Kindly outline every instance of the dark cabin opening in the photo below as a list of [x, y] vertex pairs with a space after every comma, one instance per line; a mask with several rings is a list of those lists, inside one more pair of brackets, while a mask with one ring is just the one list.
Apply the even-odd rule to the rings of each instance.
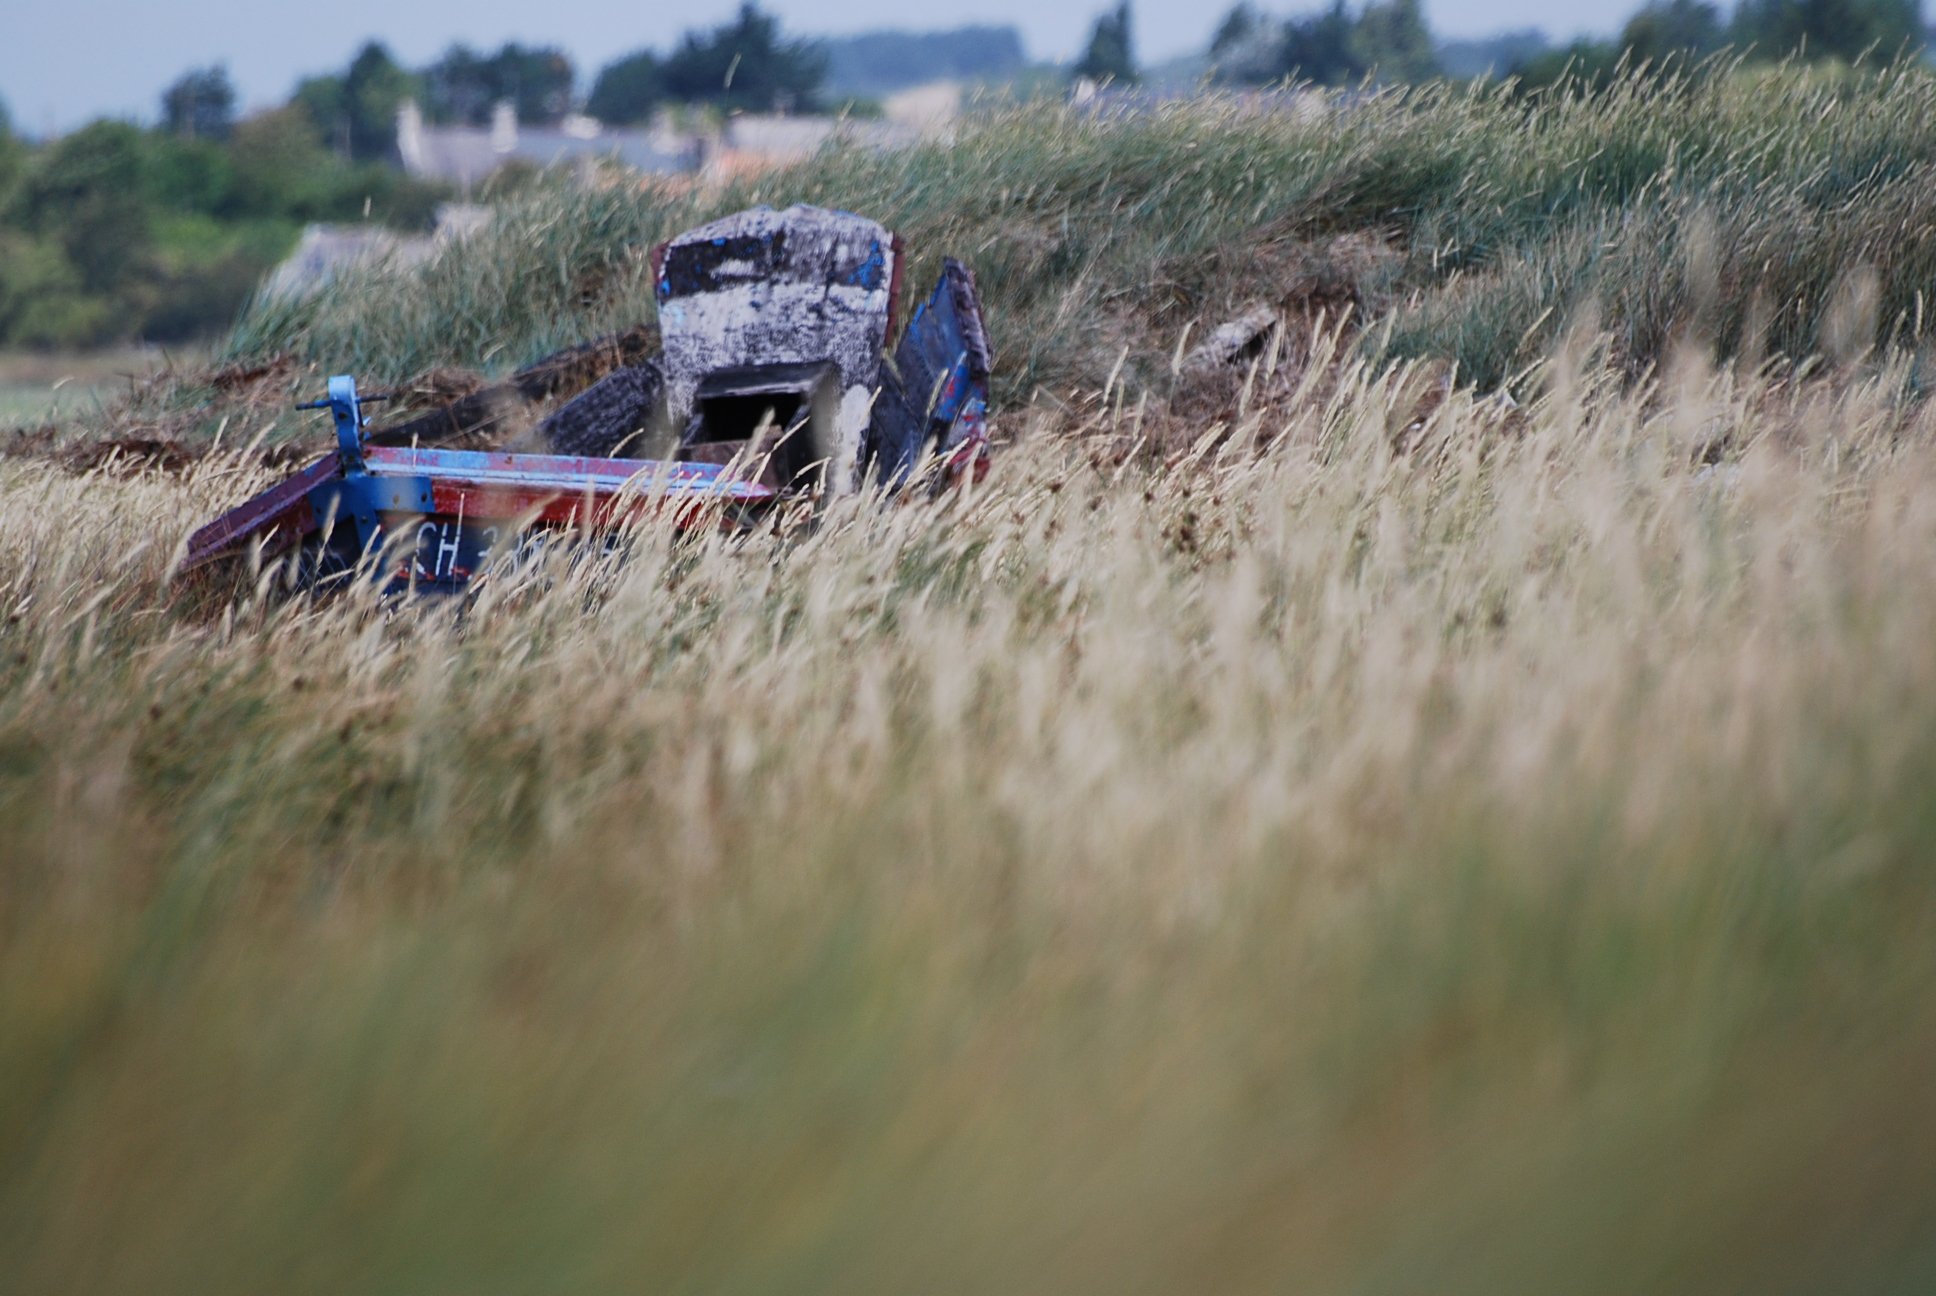
[[838, 372], [830, 361], [734, 367], [715, 371], [701, 380], [694, 396], [693, 415], [682, 438], [678, 457], [690, 461], [725, 463], [737, 456], [766, 461], [762, 479], [776, 486], [790, 485], [819, 462], [818, 447], [827, 443], [838, 392]]
[[725, 394], [699, 400], [699, 426], [693, 444], [750, 440], [765, 422], [783, 431], [793, 426], [804, 402], [805, 393], [796, 391], [781, 391], [755, 394]]

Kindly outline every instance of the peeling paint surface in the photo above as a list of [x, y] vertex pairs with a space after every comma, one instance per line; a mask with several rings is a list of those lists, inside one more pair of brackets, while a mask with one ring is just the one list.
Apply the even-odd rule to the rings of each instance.
[[840, 377], [840, 399], [828, 443], [815, 446], [817, 456], [829, 461], [828, 480], [843, 487], [855, 480], [889, 325], [896, 256], [891, 233], [875, 221], [854, 214], [798, 205], [787, 209], [755, 208], [685, 233], [659, 249], [655, 291], [659, 306], [668, 419], [676, 429], [691, 417], [695, 391], [706, 374], [720, 369], [758, 364], [832, 361]]
[[987, 449], [986, 406], [992, 358], [978, 291], [972, 272], [963, 264], [948, 257], [932, 295], [918, 307], [895, 352], [895, 362], [882, 387], [870, 430], [870, 447], [882, 481], [893, 486], [904, 482], [926, 450], [933, 449], [955, 467], [986, 461]]

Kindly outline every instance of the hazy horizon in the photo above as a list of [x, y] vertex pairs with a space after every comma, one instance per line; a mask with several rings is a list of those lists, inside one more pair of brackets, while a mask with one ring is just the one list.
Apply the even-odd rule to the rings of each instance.
[[[63, 131], [102, 115], [153, 121], [162, 89], [189, 68], [226, 64], [244, 111], [283, 102], [301, 77], [340, 69], [367, 39], [381, 40], [408, 66], [428, 63], [455, 42], [491, 49], [509, 40], [564, 48], [586, 81], [611, 59], [642, 47], [666, 48], [684, 30], [718, 24], [735, 12], [739, 0], [699, 0], [678, 10], [641, 13], [608, 0], [567, 0], [535, 15], [531, 6], [509, 0], [426, 0], [409, 6], [350, 0], [335, 5], [320, 33], [312, 17], [239, 0], [201, 0], [191, 6], [156, 6], [149, 0], [79, 0], [60, 6], [33, 6], [10, 0], [17, 10], [6, 18], [11, 37], [0, 45], [0, 97], [18, 130], [33, 133]], [[1062, 61], [1075, 56], [1104, 0], [1073, 6], [1045, 6], [1020, 0], [987, 0], [974, 12], [951, 12], [928, 23], [909, 22], [906, 7], [891, 0], [768, 0], [765, 6], [793, 34], [820, 36], [879, 29], [930, 30], [980, 23], [1017, 26], [1033, 58]], [[1457, 4], [1427, 4], [1427, 19], [1440, 36], [1463, 37], [1540, 25], [1556, 38], [1613, 29], [1640, 0], [1586, 0], [1557, 25], [1551, 5], [1532, 0], [1466, 0]], [[1144, 0], [1134, 6], [1139, 58], [1152, 63], [1203, 48], [1229, 4], [1224, 0], [1208, 7], [1179, 0]], [[1276, 14], [1310, 11], [1316, 3], [1259, 6]]]

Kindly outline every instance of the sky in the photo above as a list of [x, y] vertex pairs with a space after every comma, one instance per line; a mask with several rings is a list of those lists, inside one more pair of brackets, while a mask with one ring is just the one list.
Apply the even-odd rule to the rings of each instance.
[[[666, 48], [687, 28], [715, 25], [733, 15], [738, 0], [689, 0], [676, 6], [629, 0], [337, 0], [327, 5], [293, 5], [270, 0], [0, 0], [0, 97], [18, 130], [39, 135], [62, 131], [101, 115], [153, 121], [161, 91], [188, 68], [226, 62], [245, 109], [281, 103], [301, 76], [340, 69], [367, 38], [381, 39], [407, 66], [428, 63], [456, 40], [487, 50], [510, 40], [565, 48], [586, 80], [613, 57], [644, 47]], [[789, 32], [818, 36], [880, 28], [935, 29], [976, 22], [1016, 25], [1034, 58], [1067, 60], [1077, 53], [1096, 14], [1111, 0], [980, 0], [974, 8], [910, 7], [905, 0], [763, 0]], [[1472, 36], [1536, 24], [1558, 38], [1615, 30], [1639, 0], [1576, 0], [1557, 9], [1551, 0], [1426, 0], [1427, 21], [1442, 36]], [[1151, 63], [1202, 48], [1231, 0], [1133, 0], [1138, 57]], [[1323, 0], [1260, 0], [1259, 9], [1284, 16], [1321, 7]]]

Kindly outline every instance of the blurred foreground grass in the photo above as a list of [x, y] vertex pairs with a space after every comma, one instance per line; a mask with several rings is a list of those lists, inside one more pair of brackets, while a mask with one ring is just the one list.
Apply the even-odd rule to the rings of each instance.
[[1936, 1286], [1936, 595], [1936, 426], [1893, 368], [1780, 384], [1685, 365], [1667, 385], [1620, 389], [1588, 362], [1561, 359], [1523, 416], [1454, 395], [1408, 437], [1418, 375], [1347, 370], [1329, 394], [1281, 401], [1163, 466], [1119, 455], [1136, 416], [1035, 413], [985, 489], [928, 507], [844, 506], [809, 537], [679, 540], [647, 524], [624, 567], [559, 570], [453, 609], [178, 597], [164, 582], [180, 537], [261, 470], [211, 458], [186, 478], [75, 476], [29, 460], [0, 461], [0, 1278], [13, 1292], [1917, 1292]]

